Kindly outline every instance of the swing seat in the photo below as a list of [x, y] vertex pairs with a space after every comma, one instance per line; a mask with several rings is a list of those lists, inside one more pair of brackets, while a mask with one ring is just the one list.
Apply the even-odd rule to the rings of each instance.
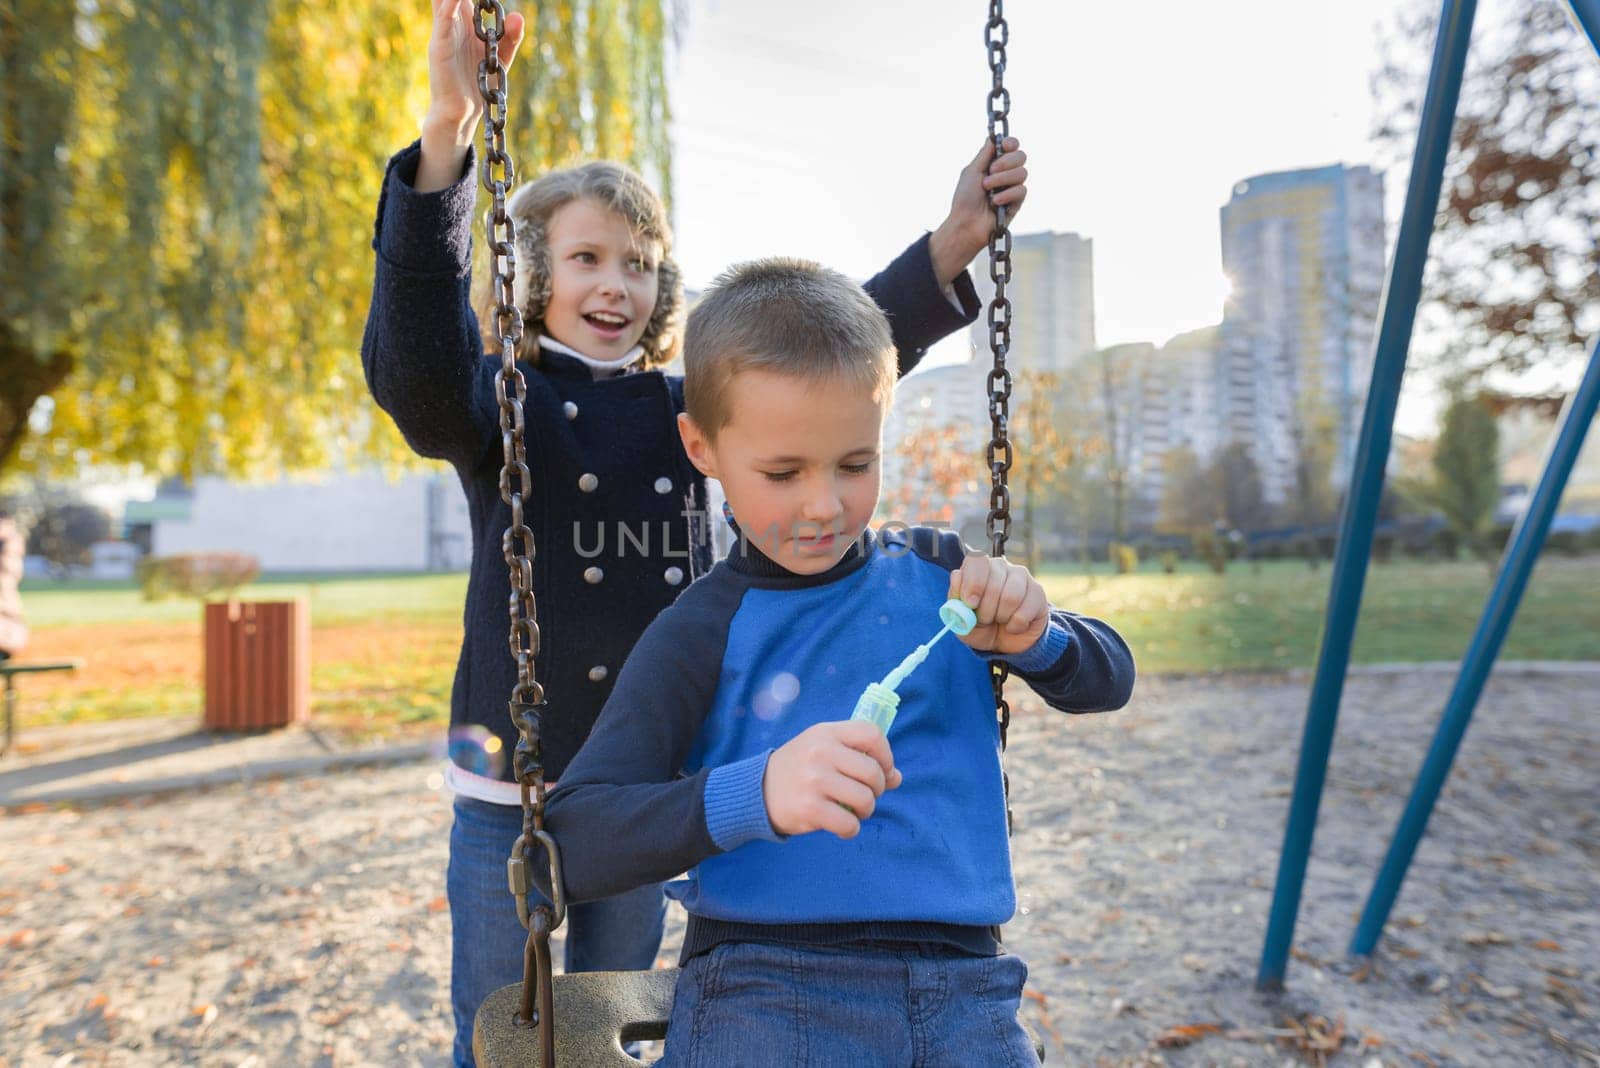
[[[632, 972], [599, 972], [556, 975], [553, 980], [556, 1027], [555, 1049], [558, 1065], [574, 1068], [624, 1068], [640, 1063], [622, 1050], [623, 1042], [660, 1040], [666, 1038], [678, 968]], [[520, 983], [495, 990], [483, 1003], [474, 1021], [473, 1048], [476, 1063], [483, 1068], [541, 1068], [537, 1028], [516, 1026], [514, 1021], [522, 994]], [[1022, 1023], [1042, 1064], [1046, 1055], [1042, 1040], [1029, 1023]]]
[[[658, 969], [649, 971], [560, 974], [552, 978], [556, 1027], [555, 1046], [557, 1065], [590, 1068], [626, 1068], [640, 1063], [624, 1051], [621, 1043], [665, 1039], [679, 969]], [[484, 1068], [533, 1068], [541, 1065], [537, 1028], [516, 1026], [514, 1022], [523, 989], [519, 983], [492, 992], [480, 1008], [474, 1022], [473, 1047], [476, 1063]]]

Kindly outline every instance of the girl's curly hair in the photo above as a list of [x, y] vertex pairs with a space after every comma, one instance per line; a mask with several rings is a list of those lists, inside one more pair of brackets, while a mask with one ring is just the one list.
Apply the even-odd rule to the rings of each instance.
[[[634, 170], [613, 161], [595, 161], [547, 173], [515, 191], [506, 206], [516, 228], [516, 267], [515, 294], [525, 325], [517, 350], [518, 359], [537, 365], [539, 358], [539, 335], [545, 331], [544, 316], [550, 299], [552, 270], [546, 227], [557, 210], [576, 199], [589, 198], [625, 219], [637, 235], [659, 242], [661, 249], [656, 304], [639, 342], [644, 350], [637, 366], [647, 370], [670, 364], [679, 354], [684, 326], [684, 300], [681, 273], [671, 256], [672, 232], [661, 199]], [[478, 311], [485, 352], [498, 352], [500, 344], [494, 312], [496, 298], [492, 290], [481, 296]]]

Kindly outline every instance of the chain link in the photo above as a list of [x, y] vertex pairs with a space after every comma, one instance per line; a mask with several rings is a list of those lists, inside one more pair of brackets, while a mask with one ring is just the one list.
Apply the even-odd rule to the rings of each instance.
[[[495, 386], [501, 427], [503, 460], [498, 489], [511, 514], [501, 545], [509, 574], [509, 645], [518, 675], [508, 705], [519, 736], [512, 761], [522, 797], [522, 831], [508, 860], [508, 878], [522, 924], [528, 929], [522, 997], [516, 1022], [521, 1026], [537, 1026], [544, 1065], [555, 1065], [549, 937], [565, 918], [561, 907], [559, 859], [553, 838], [544, 829], [545, 788], [541, 741], [545, 697], [535, 671], [541, 641], [533, 583], [534, 538], [523, 511], [532, 494], [532, 476], [526, 460], [524, 408], [527, 384], [516, 363], [516, 351], [525, 327], [513, 293], [516, 274], [515, 225], [506, 208], [507, 196], [515, 181], [515, 170], [506, 146], [507, 73], [497, 54], [505, 31], [505, 8], [501, 0], [475, 0], [474, 29], [486, 51], [478, 72], [478, 88], [484, 101], [482, 181], [492, 200], [485, 219], [494, 320], [501, 348], [501, 367]], [[534, 892], [530, 872], [537, 845], [550, 865], [556, 904], [529, 908], [529, 895]]]
[[[1011, 337], [1012, 307], [1006, 292], [1012, 277], [1012, 240], [1005, 206], [994, 205], [995, 223], [989, 239], [989, 273], [995, 289], [986, 314], [993, 365], [987, 377], [991, 437], [985, 453], [991, 476], [991, 491], [986, 523], [992, 556], [1003, 556], [1011, 524], [1008, 476], [1014, 458], [1009, 437], [1009, 409], [1013, 380], [1006, 363]], [[984, 34], [993, 84], [987, 98], [988, 130], [996, 159], [1004, 153], [1004, 141], [1009, 135], [1010, 95], [1004, 84], [1009, 28], [1004, 16], [1002, 0], [991, 0]], [[1005, 752], [1011, 712], [1003, 690], [1009, 673], [1006, 664], [991, 661], [991, 679], [999, 724], [1001, 751]], [[1012, 824], [1008, 776], [1003, 773], [1008, 831]]]

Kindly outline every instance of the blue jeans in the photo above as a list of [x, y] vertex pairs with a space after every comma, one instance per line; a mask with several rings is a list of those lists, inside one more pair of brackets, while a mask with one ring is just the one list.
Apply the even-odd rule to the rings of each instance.
[[662, 1065], [680, 1068], [759, 1066], [906, 1066], [1038, 1065], [1037, 1054], [1016, 1017], [1028, 969], [1017, 956], [972, 957], [938, 945], [880, 943], [833, 947], [806, 947], [726, 942], [690, 961], [679, 975]]
[[[522, 981], [526, 937], [506, 882], [506, 861], [522, 826], [520, 809], [457, 796], [455, 800], [447, 879], [447, 895], [452, 915], [452, 961], [451, 992], [456, 1031], [453, 1056], [457, 1068], [471, 1068], [474, 1063], [471, 1045], [474, 1019], [480, 1005], [493, 990]], [[660, 884], [652, 884], [616, 897], [568, 906], [565, 927], [565, 972], [652, 969], [664, 934], [665, 900]]]

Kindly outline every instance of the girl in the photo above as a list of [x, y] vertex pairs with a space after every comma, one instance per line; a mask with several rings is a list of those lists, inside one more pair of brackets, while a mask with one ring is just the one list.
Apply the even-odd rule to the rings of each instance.
[[[519, 357], [526, 380], [526, 452], [537, 486], [524, 516], [535, 537], [534, 582], [542, 640], [536, 668], [549, 700], [542, 742], [547, 782], [557, 780], [595, 721], [621, 664], [648, 623], [712, 562], [704, 525], [707, 485], [683, 453], [675, 422], [683, 406], [682, 379], [660, 371], [677, 353], [683, 313], [682, 285], [671, 258], [672, 236], [661, 201], [634, 172], [603, 161], [545, 175], [516, 192], [509, 205], [517, 230], [517, 299], [526, 325]], [[375, 282], [363, 346], [363, 366], [371, 393], [419, 454], [451, 462], [467, 495], [474, 547], [451, 710], [452, 738], [475, 734], [485, 742], [456, 752], [448, 774], [456, 795], [447, 882], [453, 933], [452, 976], [456, 1064], [470, 1066], [473, 1017], [488, 992], [521, 979], [525, 936], [506, 888], [505, 861], [520, 829], [519, 794], [508, 758], [517, 737], [506, 708], [516, 675], [507, 647], [509, 580], [500, 543], [510, 515], [499, 493], [501, 444], [494, 384], [499, 368], [498, 340], [487, 351], [470, 303], [471, 235], [477, 185], [471, 148], [483, 107], [476, 75], [483, 47], [472, 29], [473, 0], [435, 0], [429, 55], [431, 103], [419, 141], [390, 160], [377, 210]], [[1026, 195], [1024, 155], [1011, 140], [998, 160], [988, 145], [960, 175], [949, 217], [865, 285], [890, 318], [903, 375], [933, 342], [974, 320], [979, 304], [965, 265], [988, 243], [993, 201], [1017, 210]], [[665, 902], [658, 884], [614, 898], [573, 907], [568, 914], [564, 967], [571, 971], [647, 969], [653, 965], [662, 935]], [[509, 14], [500, 59], [509, 68], [523, 34], [522, 16]]]

